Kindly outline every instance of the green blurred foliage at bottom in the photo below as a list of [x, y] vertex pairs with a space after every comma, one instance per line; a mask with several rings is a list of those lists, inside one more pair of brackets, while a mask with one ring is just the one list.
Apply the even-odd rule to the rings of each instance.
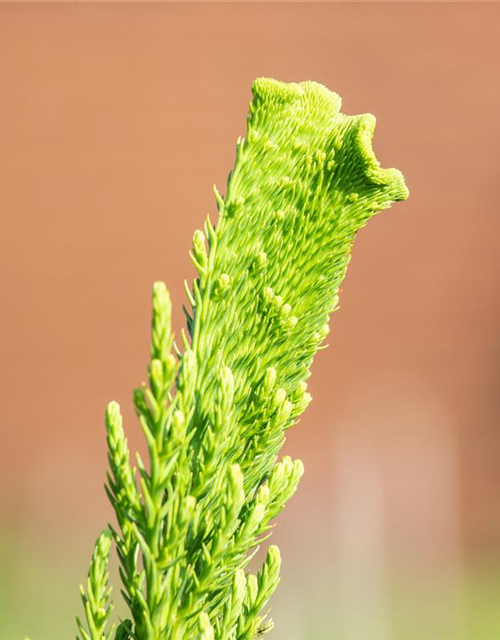
[[[460, 586], [443, 577], [432, 582], [427, 578], [402, 577], [397, 570], [391, 571], [390, 587], [383, 600], [383, 612], [384, 624], [382, 630], [378, 622], [373, 624], [370, 615], [374, 615], [373, 601], [346, 611], [344, 598], [331, 587], [336, 566], [327, 563], [313, 566], [302, 559], [291, 557], [285, 550], [285, 576], [273, 602], [275, 628], [269, 637], [275, 640], [497, 640], [500, 636], [500, 558], [490, 558], [487, 563], [471, 567], [462, 573]], [[3, 536], [0, 540], [1, 579], [0, 584], [0, 640], [67, 640], [76, 636], [74, 616], [81, 608], [77, 586], [85, 577], [89, 558], [82, 555], [83, 542], [76, 552], [74, 544], [67, 543], [64, 538], [47, 546], [26, 539]], [[121, 605], [118, 589], [115, 585], [116, 616], [125, 615], [125, 608]], [[114, 565], [112, 579], [114, 584], [119, 585]], [[378, 603], [380, 594], [374, 593], [374, 602]], [[349, 626], [349, 616], [357, 618]]]

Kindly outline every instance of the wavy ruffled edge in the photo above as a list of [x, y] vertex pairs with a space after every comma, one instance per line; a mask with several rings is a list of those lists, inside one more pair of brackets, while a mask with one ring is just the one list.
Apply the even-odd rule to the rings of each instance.
[[376, 126], [376, 119], [374, 115], [368, 113], [353, 117], [356, 121], [356, 141], [357, 145], [356, 150], [359, 154], [363, 162], [365, 169], [365, 176], [370, 183], [384, 187], [388, 197], [395, 202], [407, 199], [409, 195], [409, 191], [406, 184], [405, 179], [401, 171], [395, 168], [382, 168], [377, 158], [373, 149], [373, 139]]
[[[391, 201], [395, 202], [407, 199], [410, 194], [402, 172], [395, 168], [382, 168], [373, 149], [373, 140], [376, 124], [376, 117], [369, 113], [353, 116], [343, 115], [352, 121], [356, 129], [354, 152], [360, 157], [368, 183], [382, 187], [385, 194]], [[340, 96], [323, 85], [313, 81], [305, 81], [297, 83], [288, 83], [268, 78], [256, 78], [252, 85], [252, 92], [255, 99], [292, 103], [297, 100], [306, 100], [312, 105], [320, 103], [329, 111], [332, 117], [339, 116], [342, 102]]]

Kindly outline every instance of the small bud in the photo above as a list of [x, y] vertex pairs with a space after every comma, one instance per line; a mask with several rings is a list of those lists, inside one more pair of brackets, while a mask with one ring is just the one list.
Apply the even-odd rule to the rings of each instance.
[[297, 324], [298, 323], [298, 319], [296, 316], [292, 315], [284, 318], [283, 327], [284, 329], [289, 331], [293, 329]]
[[165, 360], [165, 363], [166, 377], [169, 378], [172, 376], [175, 371], [177, 367], [177, 360], [175, 356], [171, 353], [170, 353]]
[[120, 410], [120, 405], [116, 401], [112, 401], [107, 405], [106, 416], [106, 421], [112, 429], [118, 431], [122, 430], [122, 424], [123, 422]]
[[152, 296], [153, 300], [152, 337], [151, 350], [151, 357], [163, 360], [167, 357], [171, 346], [171, 309], [172, 309], [170, 296], [165, 284], [162, 282], [155, 282], [153, 286], [153, 292]]
[[267, 394], [273, 389], [276, 383], [277, 373], [273, 367], [269, 367], [266, 372], [262, 385], [264, 394]]
[[158, 281], [153, 284], [153, 311], [159, 316], [165, 317], [169, 317], [171, 313], [171, 301], [169, 293], [165, 283], [161, 281]]
[[193, 237], [193, 255], [196, 260], [198, 264], [202, 269], [206, 268], [208, 262], [208, 258], [207, 253], [204, 233], [200, 230], [196, 230]]
[[328, 323], [326, 323], [319, 329], [318, 334], [319, 338], [319, 342], [322, 342], [326, 337], [329, 333], [330, 329]]
[[274, 298], [274, 293], [271, 287], [265, 287], [263, 291], [262, 296], [263, 301], [266, 306], [272, 303], [272, 302]]
[[267, 254], [263, 251], [260, 251], [257, 256], [254, 262], [254, 269], [258, 271], [262, 270], [267, 266], [268, 260]]
[[226, 296], [230, 289], [232, 279], [228, 274], [224, 273], [216, 280], [213, 291], [213, 295], [215, 299], [220, 299]]
[[280, 388], [276, 390], [276, 391], [274, 399], [274, 404], [277, 406], [281, 406], [284, 402], [287, 396], [287, 395], [286, 391], [282, 388]]
[[293, 405], [289, 400], [285, 400], [281, 405], [278, 410], [277, 417], [279, 422], [282, 423], [287, 422], [290, 417], [293, 409]]
[[283, 460], [274, 466], [271, 475], [269, 482], [270, 487], [273, 494], [277, 493], [280, 489], [286, 476], [285, 475], [285, 471], [283, 463]]
[[172, 417], [172, 422], [171, 431], [173, 438], [177, 440], [181, 440], [184, 438], [186, 429], [186, 421], [184, 413], [180, 410], [175, 410]]
[[283, 297], [278, 295], [274, 297], [273, 302], [273, 306], [277, 309], [278, 309], [282, 306], [283, 302]]
[[162, 390], [164, 384], [163, 365], [161, 361], [157, 359], [153, 359], [150, 364], [149, 371], [149, 377], [151, 386], [155, 392]]
[[224, 290], [229, 287], [229, 286], [231, 282], [231, 278], [228, 274], [224, 273], [219, 277], [218, 283], [219, 282], [220, 289]]
[[251, 537], [254, 533], [261, 523], [264, 517], [266, 508], [265, 505], [259, 502], [256, 502], [253, 507], [250, 513], [245, 522], [244, 526], [247, 532]]
[[303, 381], [299, 383], [299, 384], [293, 393], [291, 398], [294, 404], [294, 415], [300, 415], [307, 407], [312, 399], [311, 394], [307, 392], [307, 384]]
[[264, 505], [265, 507], [269, 503], [270, 495], [270, 490], [268, 485], [266, 484], [260, 486], [258, 492], [257, 491], [256, 501]]
[[292, 484], [296, 486], [304, 473], [304, 467], [303, 463], [300, 459], [294, 460], [291, 476], [291, 480]]
[[290, 456], [283, 456], [281, 463], [283, 469], [283, 473], [285, 477], [289, 476], [293, 468], [293, 462]]
[[265, 563], [269, 571], [270, 577], [277, 578], [280, 570], [281, 564], [281, 557], [279, 549], [276, 545], [270, 545]]

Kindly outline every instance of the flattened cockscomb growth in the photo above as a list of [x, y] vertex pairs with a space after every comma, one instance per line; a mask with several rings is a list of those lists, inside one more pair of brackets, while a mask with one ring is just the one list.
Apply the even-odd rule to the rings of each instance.
[[[261, 571], [255, 576], [246, 569], [253, 552], [269, 533], [271, 523], [294, 492], [303, 472], [302, 462], [278, 457], [287, 430], [297, 421], [311, 399], [305, 388], [312, 360], [327, 333], [329, 317], [336, 307], [338, 289], [345, 275], [355, 234], [375, 213], [408, 196], [402, 173], [394, 169], [381, 169], [370, 146], [376, 120], [371, 115], [349, 116], [340, 113], [340, 97], [316, 83], [287, 84], [268, 79], [255, 80], [246, 138], [238, 141], [235, 166], [229, 177], [225, 199], [215, 191], [219, 215], [214, 228], [209, 219], [194, 235], [191, 256], [199, 275], [187, 292], [190, 305], [181, 350], [174, 346], [171, 330], [171, 302], [164, 283], [154, 284], [152, 334], [148, 382], [134, 392], [134, 403], [148, 445], [149, 459], [147, 465], [137, 456], [137, 471], [131, 465], [118, 404], [110, 403], [106, 416], [109, 465], [107, 491], [118, 521], [111, 534], [117, 549], [124, 594], [131, 616], [119, 625], [113, 638], [121, 640], [252, 640], [272, 627], [263, 611], [279, 581], [280, 555], [276, 546], [270, 546]], [[107, 563], [111, 538], [105, 533], [98, 540], [83, 598], [87, 623], [78, 622], [82, 640], [107, 640], [114, 633], [106, 627], [110, 614]]]

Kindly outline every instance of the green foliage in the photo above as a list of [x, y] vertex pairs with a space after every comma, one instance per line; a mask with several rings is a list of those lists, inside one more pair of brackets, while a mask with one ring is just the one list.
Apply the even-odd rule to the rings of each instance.
[[[199, 275], [187, 292], [190, 305], [181, 351], [172, 343], [170, 298], [164, 283], [154, 284], [152, 334], [148, 382], [134, 392], [134, 403], [147, 443], [149, 460], [146, 465], [137, 454], [137, 471], [131, 464], [118, 404], [111, 402], [106, 414], [109, 467], [107, 490], [119, 525], [111, 531], [117, 549], [124, 596], [129, 606], [131, 619], [121, 623], [115, 637], [121, 640], [250, 640], [266, 633], [273, 624], [266, 618], [265, 607], [278, 584], [281, 558], [277, 547], [271, 545], [261, 571], [255, 576], [246, 569], [258, 545], [270, 535], [272, 522], [295, 491], [303, 471], [302, 463], [286, 456], [278, 461], [286, 430], [295, 424], [311, 399], [305, 386], [312, 360], [328, 332], [329, 315], [336, 308], [338, 291], [346, 270], [355, 234], [373, 214], [408, 196], [402, 175], [396, 169], [381, 169], [370, 147], [375, 121], [372, 115], [347, 116], [340, 113], [340, 98], [317, 83], [286, 84], [266, 79], [255, 80], [246, 138], [238, 141], [236, 161], [224, 199], [216, 192], [219, 217], [215, 228], [207, 218], [203, 231], [195, 231], [191, 256]], [[82, 640], [106, 640], [113, 634], [105, 628], [109, 614], [106, 565], [109, 553], [110, 536], [103, 533], [96, 546], [83, 599], [89, 632], [79, 623]]]
[[113, 628], [106, 634], [107, 622], [113, 606], [109, 603], [110, 590], [108, 586], [109, 576], [108, 567], [111, 544], [111, 534], [106, 530], [97, 539], [91, 561], [86, 584], [87, 588], [86, 593], [82, 585], [80, 589], [88, 628], [87, 631], [81, 621], [77, 617], [77, 623], [83, 640], [111, 640]]

